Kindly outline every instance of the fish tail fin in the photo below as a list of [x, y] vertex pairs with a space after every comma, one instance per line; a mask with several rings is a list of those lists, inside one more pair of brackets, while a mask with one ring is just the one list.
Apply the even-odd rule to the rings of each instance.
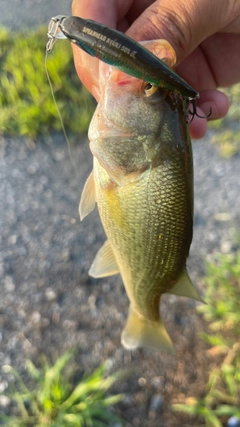
[[141, 316], [136, 312], [132, 306], [130, 306], [128, 320], [125, 328], [122, 333], [121, 340], [122, 344], [126, 349], [130, 350], [135, 349], [139, 347], [147, 347], [170, 352], [174, 353], [173, 345], [171, 340], [163, 324], [160, 319], [157, 321], [150, 321]]

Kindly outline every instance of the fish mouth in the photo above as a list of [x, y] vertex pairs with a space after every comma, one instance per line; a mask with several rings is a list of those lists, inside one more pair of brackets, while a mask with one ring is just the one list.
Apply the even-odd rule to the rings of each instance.
[[101, 131], [96, 135], [92, 135], [92, 133], [89, 137], [90, 143], [94, 143], [103, 140], [107, 142], [108, 140], [110, 141], [114, 140], [117, 145], [117, 141], [119, 141], [122, 143], [123, 139], [130, 142], [132, 140], [139, 139], [139, 135], [137, 133], [129, 132], [123, 132], [120, 128], [119, 131]]
[[94, 124], [93, 126], [90, 125], [89, 132], [89, 137], [90, 141], [92, 141], [96, 140], [100, 137], [106, 139], [119, 138], [123, 139], [124, 138], [134, 138], [140, 135], [137, 132], [131, 131], [123, 127], [121, 127], [112, 120], [107, 119], [107, 122], [102, 121], [96, 128]]
[[111, 137], [117, 138], [115, 137], [123, 139], [124, 138], [134, 137], [138, 135], [134, 132], [124, 131], [120, 128], [119, 129], [104, 131], [103, 131], [106, 138], [113, 138]]

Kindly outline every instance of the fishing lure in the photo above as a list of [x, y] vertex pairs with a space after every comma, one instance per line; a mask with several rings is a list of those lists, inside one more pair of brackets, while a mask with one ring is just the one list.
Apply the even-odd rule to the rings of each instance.
[[169, 90], [177, 92], [193, 101], [200, 96], [198, 92], [193, 88], [183, 79], [152, 53], [143, 46], [126, 35], [114, 29], [111, 29], [101, 24], [91, 20], [87, 20], [74, 16], [70, 17], [59, 15], [52, 18], [49, 25], [47, 51], [51, 51], [56, 39], [63, 38], [67, 38], [83, 50], [92, 56], [94, 56], [106, 63], [112, 65], [126, 73], [154, 85], [162, 87]]

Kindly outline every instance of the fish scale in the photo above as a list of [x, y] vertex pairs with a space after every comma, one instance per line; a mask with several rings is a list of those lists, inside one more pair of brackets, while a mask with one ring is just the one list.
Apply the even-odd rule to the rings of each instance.
[[[137, 310], [144, 314], [149, 320], [155, 320], [158, 316], [158, 310], [154, 310], [147, 302], [167, 291], [165, 284], [177, 279], [188, 254], [192, 223], [188, 213], [190, 209], [190, 199], [187, 205], [186, 197], [182, 190], [183, 184], [186, 180], [185, 170], [181, 166], [181, 174], [176, 166], [178, 159], [174, 163], [174, 170], [168, 167], [159, 167], [154, 170], [150, 169], [143, 179], [131, 185], [122, 186], [117, 189], [117, 195], [122, 212], [121, 217], [127, 219], [129, 225], [121, 231], [118, 226], [119, 222], [110, 213], [108, 202], [112, 204], [112, 199], [105, 197], [98, 174], [96, 178], [96, 191], [100, 216], [108, 237], [112, 244], [116, 258], [120, 266], [120, 270], [130, 299], [134, 304]], [[144, 272], [138, 268], [144, 263]], [[173, 174], [178, 185], [174, 185]], [[162, 185], [156, 185], [160, 178]], [[164, 235], [163, 239], [158, 239], [160, 234]], [[162, 203], [154, 203], [156, 199]], [[133, 286], [128, 286], [129, 281]], [[124, 232], [128, 227], [128, 233]], [[155, 260], [161, 260], [161, 264]], [[185, 244], [182, 243], [187, 240]]]

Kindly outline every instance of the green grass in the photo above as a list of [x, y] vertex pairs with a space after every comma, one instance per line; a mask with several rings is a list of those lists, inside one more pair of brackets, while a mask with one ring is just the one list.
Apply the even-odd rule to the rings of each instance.
[[[101, 366], [92, 374], [84, 377], [76, 385], [74, 379], [74, 370], [69, 363], [72, 356], [72, 352], [68, 352], [59, 358], [53, 366], [50, 366], [45, 359], [42, 364], [42, 368], [38, 369], [29, 359], [26, 364], [27, 371], [31, 381], [32, 386], [28, 387], [25, 382], [13, 368], [9, 366], [5, 367], [5, 372], [7, 371], [14, 380], [11, 384], [12, 389], [8, 395], [13, 404], [12, 411], [15, 415], [7, 415], [0, 412], [0, 422], [7, 427], [100, 427], [109, 426], [109, 423], [119, 421], [123, 426], [123, 421], [116, 417], [111, 410], [113, 405], [122, 400], [123, 394], [113, 395], [108, 393], [109, 388], [120, 378], [121, 374], [106, 376], [106, 366]], [[6, 396], [5, 391], [2, 395]]]
[[[218, 255], [214, 262], [208, 263], [207, 267], [206, 286], [206, 293], [204, 297], [207, 304], [197, 308], [209, 325], [209, 334], [202, 334], [202, 338], [211, 346], [211, 350], [216, 354], [216, 367], [210, 372], [204, 398], [200, 399], [196, 397], [188, 397], [184, 404], [177, 404], [173, 405], [173, 410], [187, 413], [192, 416], [199, 416], [204, 419], [206, 427], [223, 427], [229, 417], [234, 416], [240, 417], [240, 345], [239, 341], [240, 331], [240, 252], [234, 254]], [[221, 363], [218, 362], [221, 355]]]
[[240, 84], [237, 84], [227, 89], [223, 89], [223, 92], [229, 97], [230, 103], [230, 107], [227, 116], [219, 120], [215, 121], [209, 122], [209, 128], [214, 130], [214, 134], [211, 139], [213, 143], [217, 145], [218, 148], [221, 155], [226, 158], [230, 158], [235, 154], [240, 152]]
[[[11, 38], [6, 30], [0, 30], [0, 106], [1, 110], [0, 121], [0, 134], [6, 133], [12, 135], [25, 135], [33, 139], [40, 134], [47, 135], [54, 130], [61, 131], [61, 124], [57, 110], [54, 104], [44, 65], [45, 57], [45, 49], [47, 40], [46, 27], [25, 34], [11, 32]], [[47, 66], [49, 72], [58, 106], [61, 112], [66, 129], [78, 133], [86, 132], [94, 109], [93, 101], [87, 90], [81, 84], [74, 69], [71, 44], [65, 39], [55, 44], [52, 52], [48, 55]]]
[[205, 298], [207, 303], [208, 304], [197, 308], [202, 314], [203, 312], [204, 317], [209, 323], [209, 328], [214, 332], [220, 333], [229, 344], [229, 345], [233, 344], [235, 338], [240, 336], [240, 251], [235, 254], [220, 254], [216, 257], [215, 262], [207, 263], [206, 288]]

